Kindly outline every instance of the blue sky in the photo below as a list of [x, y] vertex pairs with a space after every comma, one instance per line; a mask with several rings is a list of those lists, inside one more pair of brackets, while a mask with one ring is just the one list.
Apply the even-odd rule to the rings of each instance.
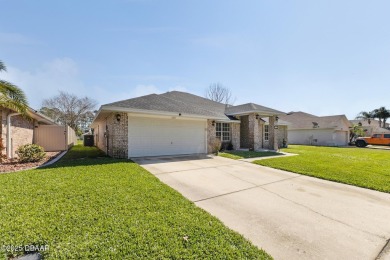
[[390, 107], [389, 89], [390, 83], [390, 1], [308, 1], [228, 1], [188, 1], [126, 0], [96, 1], [0, 0], [2, 12], [0, 19], [0, 58], [8, 67], [8, 73], [2, 73], [0, 77], [16, 84], [25, 90], [33, 107], [39, 108], [43, 99], [54, 95], [63, 90], [83, 96], [89, 95], [101, 104], [151, 93], [161, 93], [172, 90], [182, 90], [203, 96], [206, 88], [212, 83], [219, 82], [232, 90], [236, 103], [253, 102], [287, 112], [300, 110], [318, 115], [345, 114], [350, 118], [355, 117], [358, 112], [384, 106]]

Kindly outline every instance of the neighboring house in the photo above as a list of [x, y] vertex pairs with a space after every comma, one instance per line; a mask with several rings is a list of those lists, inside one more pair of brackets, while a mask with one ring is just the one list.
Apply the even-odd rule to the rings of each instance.
[[[277, 139], [278, 131], [277, 126], [277, 116], [284, 113], [273, 109], [250, 103], [236, 106], [230, 106], [191, 94], [177, 91], [173, 91], [158, 95], [153, 94], [112, 103], [101, 106], [92, 124], [96, 146], [111, 156], [117, 158], [129, 158], [133, 157], [190, 154], [209, 153], [213, 151], [213, 141], [216, 137], [227, 143], [231, 142], [234, 149], [252, 149], [256, 150], [265, 149], [274, 150], [278, 148]], [[267, 127], [261, 118], [269, 117], [269, 123]]]
[[280, 116], [280, 119], [289, 123], [288, 130], [288, 140], [289, 144], [315, 145], [328, 146], [344, 146], [348, 145], [349, 139], [349, 132], [352, 125], [348, 120], [345, 115], [325, 116], [321, 116], [321, 117], [302, 112], [292, 112]]
[[360, 125], [365, 133], [365, 136], [371, 136], [374, 134], [385, 134], [390, 133], [390, 126], [387, 122], [386, 124], [386, 128], [381, 127], [379, 120], [370, 119], [370, 121], [361, 119], [362, 120], [350, 120], [350, 123], [354, 125]]
[[[36, 143], [44, 147], [46, 151], [49, 151], [51, 147], [62, 144], [64, 139], [70, 142], [73, 137], [72, 131], [67, 131], [69, 135], [66, 135], [66, 127], [57, 125], [53, 120], [38, 112], [29, 107], [27, 112], [30, 117], [30, 120], [13, 111], [5, 108], [0, 107], [0, 139], [3, 143], [7, 157], [10, 158], [16, 157], [16, 151], [19, 146], [23, 145]], [[55, 133], [52, 136], [51, 133]]]

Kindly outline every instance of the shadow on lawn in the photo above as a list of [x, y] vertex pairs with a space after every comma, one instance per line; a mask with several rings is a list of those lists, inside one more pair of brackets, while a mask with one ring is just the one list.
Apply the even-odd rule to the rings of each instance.
[[68, 159], [64, 160], [62, 159], [56, 163], [53, 164], [39, 169], [47, 169], [64, 168], [69, 167], [88, 166], [105, 165], [109, 164], [126, 163], [132, 164], [136, 163], [131, 160], [127, 159], [115, 159], [108, 157], [100, 157], [96, 158], [86, 158], [72, 159]]

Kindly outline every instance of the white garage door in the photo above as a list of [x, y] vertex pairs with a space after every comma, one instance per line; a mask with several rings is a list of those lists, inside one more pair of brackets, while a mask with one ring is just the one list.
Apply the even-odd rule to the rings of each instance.
[[129, 117], [128, 133], [129, 141], [129, 157], [155, 156], [166, 155], [194, 154], [197, 153], [206, 153], [206, 147], [205, 142], [206, 136], [206, 120], [195, 120], [173, 119], [150, 118], [142, 117]]

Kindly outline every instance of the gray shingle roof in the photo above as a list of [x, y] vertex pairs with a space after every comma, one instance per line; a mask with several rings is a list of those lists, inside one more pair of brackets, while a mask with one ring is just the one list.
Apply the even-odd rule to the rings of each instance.
[[282, 112], [273, 109], [250, 103], [242, 105], [227, 107], [225, 104], [213, 101], [202, 97], [187, 93], [178, 91], [173, 91], [162, 94], [153, 94], [130, 99], [124, 100], [103, 105], [102, 108], [109, 107], [131, 108], [141, 110], [160, 111], [186, 114], [191, 115], [203, 116], [211, 118], [216, 118], [228, 120], [232, 120], [231, 114], [235, 114], [253, 112], [262, 112], [268, 114], [281, 114]]
[[225, 113], [229, 115], [234, 115], [244, 113], [257, 113], [265, 115], [269, 115], [267, 114], [274, 115], [283, 114], [285, 113], [274, 109], [262, 106], [257, 104], [251, 103], [247, 103], [242, 105], [232, 106], [226, 107]]
[[330, 128], [339, 129], [345, 128], [346, 124], [349, 128], [351, 126], [345, 115], [323, 116], [321, 117], [306, 113], [302, 112], [291, 112], [284, 115], [280, 115], [279, 118], [284, 121], [290, 122], [289, 130], [300, 129], [326, 129]]
[[106, 104], [101, 107], [118, 107], [138, 109], [143, 110], [160, 111], [178, 113], [216, 118], [228, 119], [224, 113], [223, 113], [225, 105], [220, 103], [208, 100], [188, 93], [174, 91], [159, 95], [153, 94], [139, 97]]

